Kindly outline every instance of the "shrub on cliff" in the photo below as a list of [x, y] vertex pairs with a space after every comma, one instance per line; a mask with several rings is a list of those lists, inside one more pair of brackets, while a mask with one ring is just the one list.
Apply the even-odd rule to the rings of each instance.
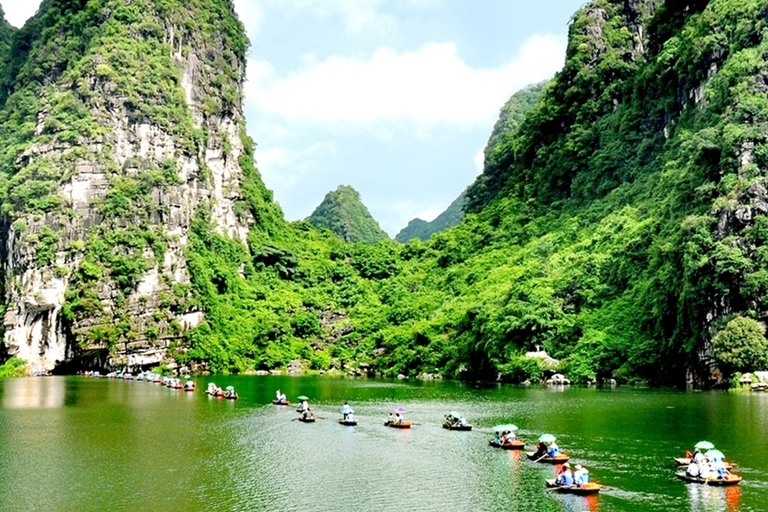
[[765, 336], [765, 328], [754, 319], [738, 316], [729, 322], [712, 340], [715, 356], [722, 370], [728, 374], [735, 372], [748, 372], [768, 369], [768, 340]]

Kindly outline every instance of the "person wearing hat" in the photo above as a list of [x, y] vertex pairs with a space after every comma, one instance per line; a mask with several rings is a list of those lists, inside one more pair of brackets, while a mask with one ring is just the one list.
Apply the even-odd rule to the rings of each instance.
[[557, 478], [556, 484], [564, 486], [570, 486], [574, 484], [574, 480], [572, 472], [570, 466], [570, 464], [566, 462], [563, 466]]
[[575, 471], [573, 475], [575, 484], [580, 487], [584, 484], [589, 483], [589, 472], [578, 463], [575, 467]]

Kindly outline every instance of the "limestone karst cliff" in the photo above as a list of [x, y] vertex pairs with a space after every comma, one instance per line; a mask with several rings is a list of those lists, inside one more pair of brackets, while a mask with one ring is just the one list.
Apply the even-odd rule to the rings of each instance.
[[203, 217], [219, 232], [244, 242], [255, 217], [243, 201], [241, 160], [253, 159], [242, 113], [242, 84], [248, 43], [230, 0], [199, 1], [45, 0], [37, 16], [12, 38], [12, 83], [4, 84], [8, 93], [0, 106], [0, 171], [2, 178], [3, 283], [6, 306], [4, 321], [4, 352], [28, 361], [31, 368], [50, 369], [87, 349], [110, 348], [115, 364], [141, 365], [161, 362], [172, 339], [201, 322], [202, 313], [190, 300], [190, 287], [185, 255], [192, 220]]

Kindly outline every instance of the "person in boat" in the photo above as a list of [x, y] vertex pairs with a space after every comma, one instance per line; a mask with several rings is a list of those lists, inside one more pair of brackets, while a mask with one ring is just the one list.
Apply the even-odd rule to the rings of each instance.
[[390, 412], [388, 416], [388, 418], [387, 423], [390, 424], [394, 423], [394, 417], [392, 412]]
[[236, 392], [233, 390], [235, 389], [228, 389], [225, 394], [225, 398], [236, 397]]
[[696, 448], [692, 454], [691, 458], [691, 462], [697, 464], [699, 464], [706, 461], [706, 459], [704, 455], [701, 451], [700, 449]]
[[566, 462], [561, 469], [557, 477], [556, 484], [564, 486], [570, 486], [574, 484], [574, 479], [573, 474], [570, 467], [570, 464]]
[[283, 396], [280, 389], [277, 389], [276, 392], [276, 400], [277, 402], [281, 402], [282, 400], [282, 396]]
[[536, 451], [533, 456], [537, 459], [545, 457], [548, 453], [547, 446], [542, 442], [538, 442], [536, 446]]
[[354, 412], [353, 410], [349, 410], [351, 411], [346, 415], [345, 420], [349, 422], [351, 422], [355, 421]]
[[400, 413], [396, 413], [395, 416], [395, 422], [399, 424], [400, 424], [404, 423], [405, 419]]
[[498, 445], [499, 445], [502, 443], [501, 434], [499, 431], [495, 431], [494, 433], [494, 437], [493, 442]]
[[705, 479], [709, 479], [711, 476], [710, 466], [708, 460], [703, 460], [697, 464], [698, 469], [699, 477]]
[[589, 482], [589, 474], [588, 470], [579, 464], [575, 465], [575, 471], [573, 474], [574, 484], [580, 487]]
[[700, 465], [697, 463], [693, 463], [689, 464], [686, 470], [686, 474], [691, 477], [698, 478], [700, 475]]
[[307, 400], [302, 400], [302, 402], [300, 404], [300, 408], [301, 412], [305, 412], [309, 410], [310, 408]]
[[552, 442], [549, 446], [548, 450], [548, 454], [550, 458], [553, 458], [560, 453], [559, 446], [555, 443], [557, 442]]
[[508, 444], [512, 442], [517, 440], [516, 434], [515, 433], [511, 431], [507, 431], [504, 436], [503, 439], [503, 443]]
[[[311, 410], [307, 403], [307, 407], [304, 410], [303, 408], [302, 415], [303, 419], [307, 419], [313, 417]], [[306, 403], [306, 401], [303, 402]]]
[[352, 409], [348, 402], [345, 402], [341, 410], [343, 417], [344, 420], [348, 420], [349, 417], [352, 412]]
[[727, 478], [725, 477], [731, 473], [726, 469], [725, 464], [723, 460], [719, 459], [713, 463], [713, 467], [716, 478], [721, 480]]
[[467, 421], [464, 417], [460, 417], [457, 421], [458, 425], [463, 427], [467, 425]]
[[287, 401], [287, 396], [283, 393], [282, 393], [278, 401], [282, 403], [288, 402]]

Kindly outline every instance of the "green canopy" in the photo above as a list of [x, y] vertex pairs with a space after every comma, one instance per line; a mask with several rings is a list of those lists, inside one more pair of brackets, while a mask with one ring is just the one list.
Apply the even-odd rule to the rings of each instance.
[[714, 444], [708, 441], [701, 441], [695, 444], [695, 448], [702, 450], [711, 450], [715, 448]]
[[455, 418], [459, 418], [464, 416], [460, 413], [461, 412], [456, 411], [451, 411], [450, 410], [449, 415]]
[[550, 434], [544, 434], [539, 437], [538, 441], [547, 444], [551, 444], [555, 442], [556, 441], [556, 437], [554, 435]]
[[309, 400], [309, 397], [308, 397], [304, 395], [301, 395], [297, 397], [299, 401], [300, 400]]
[[502, 425], [498, 425], [493, 428], [494, 431], [514, 431], [519, 430], [517, 426], [513, 424], [500, 424]]

